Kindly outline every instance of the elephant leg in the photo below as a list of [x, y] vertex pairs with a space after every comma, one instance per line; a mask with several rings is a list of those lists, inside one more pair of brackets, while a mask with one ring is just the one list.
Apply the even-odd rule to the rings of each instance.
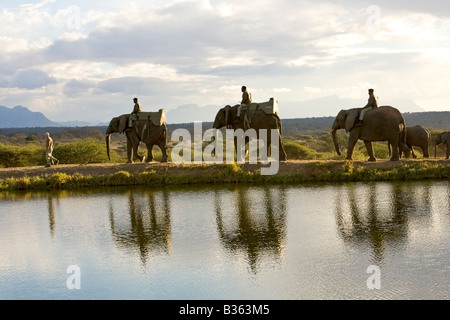
[[147, 147], [147, 157], [146, 162], [152, 162], [153, 160], [153, 155], [152, 153], [153, 145], [148, 144], [146, 145]]
[[[268, 130], [267, 133], [267, 142], [266, 151], [267, 159], [271, 156], [272, 150], [271, 146], [272, 144], [272, 138], [270, 130]], [[265, 158], [264, 160], [266, 160]]]
[[165, 141], [163, 141], [158, 144], [158, 145], [161, 150], [162, 154], [162, 162], [168, 162], [167, 148], [166, 145]]
[[133, 163], [133, 147], [130, 139], [128, 137], [127, 142], [127, 163]]
[[429, 158], [429, 155], [428, 146], [424, 146], [422, 147], [423, 157], [425, 158]]
[[449, 160], [450, 156], [450, 145], [448, 144], [447, 144], [446, 159], [447, 160]]
[[133, 153], [135, 157], [139, 159], [140, 162], [144, 162], [145, 160], [145, 156], [143, 156], [139, 155], [138, 150], [139, 145], [139, 141], [136, 141], [138, 142], [133, 145]]
[[374, 156], [372, 142], [367, 140], [365, 140], [364, 143], [368, 153], [369, 157], [368, 161], [371, 162], [375, 162], [376, 160]]
[[[278, 149], [276, 150], [278, 153], [278, 161], [287, 161], [287, 155], [284, 148], [282, 141], [282, 137], [279, 128], [278, 131], [277, 137], [278, 141]], [[271, 132], [269, 137], [267, 138], [271, 140]], [[269, 146], [271, 146], [271, 143], [269, 143]], [[272, 152], [272, 149], [271, 150]]]
[[[390, 161], [399, 161], [400, 159], [400, 154], [399, 154], [401, 147], [398, 140], [391, 140], [390, 143], [391, 143], [393, 147], [392, 148], [392, 158], [391, 156]], [[411, 149], [412, 151], [412, 148]]]
[[417, 158], [417, 155], [415, 154], [413, 146], [409, 146], [408, 144], [408, 146], [411, 150], [412, 157], [415, 159]]
[[358, 140], [358, 139], [357, 135], [352, 135], [352, 133], [350, 133], [350, 136], [348, 142], [347, 155], [346, 160], [352, 160], [352, 156], [354, 148]]

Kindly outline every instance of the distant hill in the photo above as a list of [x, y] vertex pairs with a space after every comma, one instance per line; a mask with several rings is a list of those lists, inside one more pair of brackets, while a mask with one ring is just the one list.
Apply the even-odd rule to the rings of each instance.
[[17, 106], [11, 109], [4, 106], [0, 106], [0, 128], [13, 128], [36, 127], [48, 127], [61, 126], [57, 123], [52, 121], [45, 117], [42, 113], [38, 112], [33, 112], [26, 108], [22, 106]]
[[[342, 109], [354, 108], [358, 106], [358, 101], [349, 99], [345, 100], [332, 96], [300, 103], [279, 102], [280, 116], [283, 121], [283, 125], [297, 128], [302, 131], [306, 129], [311, 130], [316, 130], [320, 128], [330, 128], [336, 114]], [[103, 127], [108, 125], [108, 123], [100, 123], [94, 124], [82, 121], [55, 122], [50, 120], [43, 114], [39, 112], [33, 112], [22, 106], [17, 106], [11, 109], [0, 105], [0, 128], [33, 128], [66, 127]], [[402, 102], [398, 101], [391, 104], [397, 107], [404, 115], [407, 125], [421, 125], [438, 130], [450, 128], [450, 112], [426, 112], [411, 101], [406, 100]], [[180, 106], [175, 109], [166, 110], [167, 122], [169, 126], [176, 126], [180, 127], [181, 124], [190, 124], [200, 120], [204, 124], [213, 122], [218, 110], [222, 107], [213, 105], [201, 107], [195, 104], [189, 104]], [[307, 116], [300, 116], [298, 115], [310, 114]], [[325, 116], [320, 116], [320, 114], [328, 114]]]
[[0, 106], [0, 128], [31, 128], [54, 127], [77, 127], [92, 126], [92, 124], [88, 122], [75, 120], [71, 121], [63, 122], [55, 122], [48, 119], [45, 115], [40, 112], [35, 112], [31, 111], [27, 108], [19, 105], [13, 108], [9, 108], [4, 106]]

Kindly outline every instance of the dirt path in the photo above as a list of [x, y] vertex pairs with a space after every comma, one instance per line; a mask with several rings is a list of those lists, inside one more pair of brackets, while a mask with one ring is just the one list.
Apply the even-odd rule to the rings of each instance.
[[[119, 171], [126, 171], [132, 174], [153, 170], [160, 174], [199, 174], [204, 173], [213, 174], [223, 169], [223, 165], [212, 165], [208, 164], [194, 165], [181, 165], [170, 163], [155, 163], [113, 164], [63, 165], [54, 166], [47, 168], [42, 166], [34, 167], [0, 168], [0, 179], [4, 180], [10, 178], [45, 176], [49, 176], [56, 173], [64, 173], [70, 175], [78, 173], [84, 176], [105, 176], [113, 174]], [[313, 161], [289, 161], [279, 163], [278, 175], [297, 173], [301, 173], [307, 176], [314, 175], [328, 171], [332, 172], [342, 169], [345, 161]], [[356, 168], [362, 166], [377, 169], [388, 169], [406, 164], [414, 165], [423, 162], [427, 162], [446, 166], [450, 166], [450, 161], [432, 159], [428, 160], [419, 159], [421, 160], [404, 160], [396, 162], [392, 162], [385, 160], [380, 160], [374, 163], [370, 163], [362, 161], [354, 161], [352, 165]], [[262, 165], [252, 165], [246, 164], [243, 170], [252, 171], [259, 169]]]

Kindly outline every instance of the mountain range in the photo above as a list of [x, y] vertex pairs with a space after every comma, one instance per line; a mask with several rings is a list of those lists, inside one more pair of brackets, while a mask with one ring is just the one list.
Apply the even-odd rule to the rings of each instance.
[[[285, 119], [315, 118], [335, 116], [342, 109], [346, 109], [358, 107], [362, 107], [366, 102], [354, 99], [343, 99], [336, 96], [329, 96], [322, 98], [300, 102], [279, 101], [280, 118]], [[43, 113], [31, 111], [27, 108], [19, 105], [12, 108], [0, 106], [0, 128], [52, 127], [65, 127], [104, 126], [108, 123], [92, 123], [80, 121], [57, 122], [49, 120]], [[196, 104], [185, 104], [174, 109], [166, 110], [166, 115], [168, 124], [175, 124], [190, 123], [198, 121], [205, 122], [213, 122], [217, 112], [222, 106], [211, 105], [201, 107]], [[403, 113], [425, 112], [425, 110], [409, 99], [391, 101], [388, 103], [380, 100], [380, 105], [391, 105], [397, 108]], [[152, 110], [142, 110], [145, 111], [154, 111]]]
[[87, 122], [79, 121], [57, 122], [49, 120], [43, 113], [30, 111], [28, 108], [19, 105], [12, 108], [9, 108], [4, 106], [0, 106], [0, 128], [6, 128], [49, 127], [74, 127], [91, 126], [94, 124]]

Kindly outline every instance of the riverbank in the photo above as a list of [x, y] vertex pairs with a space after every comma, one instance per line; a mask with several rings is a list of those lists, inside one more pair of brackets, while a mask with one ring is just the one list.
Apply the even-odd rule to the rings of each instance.
[[346, 181], [412, 180], [423, 179], [450, 179], [450, 161], [432, 159], [428, 160], [411, 159], [394, 162], [382, 160], [372, 163], [361, 161], [313, 161], [294, 161], [280, 162], [278, 173], [274, 175], [261, 175], [261, 168], [265, 165], [237, 165], [187, 164], [161, 163], [108, 164], [69, 165], [59, 165], [48, 168], [44, 167], [34, 167], [0, 168], [0, 190], [11, 190], [60, 189], [128, 185], [146, 185], [153, 186], [187, 184], [206, 184], [239, 183], [255, 184], [266, 183], [296, 183], [312, 181], [327, 181], [331, 182]]

